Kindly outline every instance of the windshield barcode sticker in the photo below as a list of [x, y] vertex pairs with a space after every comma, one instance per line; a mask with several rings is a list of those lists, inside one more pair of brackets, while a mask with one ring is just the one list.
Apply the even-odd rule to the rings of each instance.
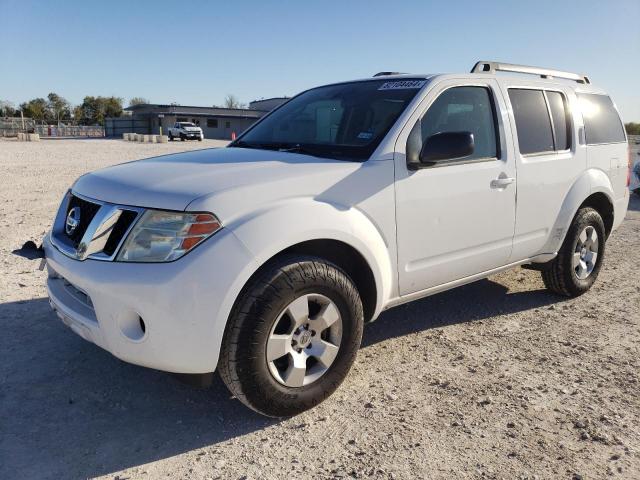
[[406, 80], [402, 81], [385, 82], [378, 90], [408, 89], [418, 89], [422, 88], [425, 84], [427, 80]]

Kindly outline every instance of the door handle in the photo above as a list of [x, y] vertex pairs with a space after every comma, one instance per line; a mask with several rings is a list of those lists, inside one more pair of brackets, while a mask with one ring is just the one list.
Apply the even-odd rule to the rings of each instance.
[[492, 180], [490, 184], [491, 188], [498, 189], [505, 188], [509, 185], [515, 182], [516, 179], [512, 177], [500, 176], [499, 178]]

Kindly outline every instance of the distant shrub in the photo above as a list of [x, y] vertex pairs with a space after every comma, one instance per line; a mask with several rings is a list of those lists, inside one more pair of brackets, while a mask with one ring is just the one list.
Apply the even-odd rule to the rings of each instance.
[[625, 128], [628, 135], [640, 135], [640, 123], [629, 122], [631, 123], [625, 123]]

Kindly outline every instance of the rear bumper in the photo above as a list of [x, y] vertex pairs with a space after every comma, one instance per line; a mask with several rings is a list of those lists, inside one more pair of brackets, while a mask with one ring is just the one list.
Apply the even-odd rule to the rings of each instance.
[[235, 297], [242, 286], [239, 281], [243, 271], [252, 269], [253, 258], [239, 240], [231, 232], [223, 230], [181, 259], [171, 263], [151, 264], [138, 264], [90, 260], [80, 261], [65, 256], [53, 246], [47, 235], [44, 244], [48, 272], [47, 287], [51, 306], [61, 320], [77, 334], [127, 362], [151, 368], [179, 373], [207, 373], [215, 370], [225, 325]]

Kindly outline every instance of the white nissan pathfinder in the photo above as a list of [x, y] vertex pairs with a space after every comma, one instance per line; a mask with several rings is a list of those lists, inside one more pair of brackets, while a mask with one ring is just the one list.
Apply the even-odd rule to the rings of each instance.
[[371, 78], [319, 87], [303, 92], [261, 119], [228, 147], [175, 154], [113, 166], [79, 177], [65, 196], [44, 245], [51, 305], [65, 324], [82, 337], [127, 362], [171, 372], [201, 374], [218, 371], [233, 394], [248, 407], [269, 416], [291, 416], [319, 404], [341, 384], [355, 359], [365, 325], [386, 309], [518, 266], [539, 270], [548, 290], [571, 298], [589, 291], [603, 265], [606, 239], [622, 221], [628, 204], [628, 146], [623, 124], [612, 100], [583, 75], [495, 62], [478, 62], [470, 74], [406, 75], [383, 73]]

